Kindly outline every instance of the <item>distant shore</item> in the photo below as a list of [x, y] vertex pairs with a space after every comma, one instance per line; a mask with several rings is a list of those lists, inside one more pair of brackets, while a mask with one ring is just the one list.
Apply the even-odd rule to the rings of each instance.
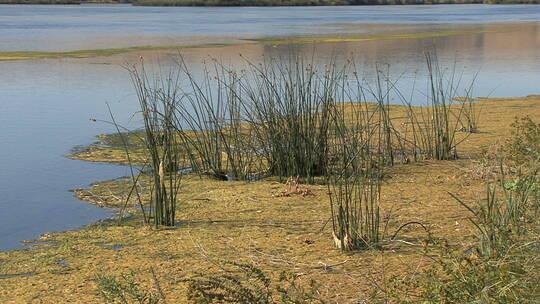
[[47, 4], [68, 5], [91, 4], [131, 4], [135, 6], [184, 6], [188, 7], [193, 6], [201, 7], [222, 6], [234, 7], [249, 6], [262, 6], [266, 7], [273, 6], [332, 6], [355, 5], [420, 5], [447, 4], [540, 4], [540, 0], [88, 0], [0, 0], [0, 4]]

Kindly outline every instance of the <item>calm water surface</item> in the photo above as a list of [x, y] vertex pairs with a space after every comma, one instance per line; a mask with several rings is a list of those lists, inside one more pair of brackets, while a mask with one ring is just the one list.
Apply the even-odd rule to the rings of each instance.
[[[44, 232], [65, 230], [81, 226], [112, 215], [110, 210], [100, 208], [78, 200], [68, 190], [76, 188], [87, 187], [90, 183], [98, 180], [114, 178], [128, 174], [124, 167], [70, 160], [63, 157], [76, 145], [92, 143], [94, 134], [113, 131], [104, 126], [90, 123], [89, 119], [93, 114], [107, 111], [105, 101], [121, 97], [128, 85], [119, 85], [123, 88], [118, 90], [118, 81], [111, 83], [99, 75], [106, 72], [110, 77], [113, 72], [102, 67], [94, 73], [83, 65], [75, 65], [65, 64], [60, 61], [51, 62], [40, 61], [38, 62], [4, 62], [0, 64], [0, 123], [2, 127], [0, 157], [1, 168], [0, 174], [0, 250], [21, 248], [20, 240], [35, 238]], [[123, 109], [134, 109], [127, 106]]]
[[[431, 24], [425, 28], [433, 29], [434, 24], [451, 25], [467, 23], [476, 23], [540, 21], [540, 5], [446, 5], [424, 6], [352, 6], [330, 7], [274, 7], [268, 8], [246, 7], [197, 8], [193, 7], [136, 7], [124, 5], [41, 6], [34, 5], [30, 6], [5, 5], [0, 7], [0, 51], [43, 50], [69, 50], [106, 48], [149, 45], [170, 45], [225, 42], [233, 40], [283, 35], [370, 33], [374, 30], [369, 24], [400, 24], [399, 28], [403, 29], [405, 24], [420, 25]], [[359, 27], [350, 27], [351, 24], [363, 24]], [[396, 27], [390, 29], [395, 32]]]
[[[293, 51], [311, 55], [315, 51], [317, 61], [323, 62], [335, 55], [355, 57], [361, 73], [368, 79], [372, 76], [375, 63], [390, 65], [392, 74], [406, 92], [414, 83], [421, 88], [425, 82], [423, 49], [436, 45], [442, 66], [452, 67], [455, 62], [466, 83], [479, 73], [474, 96], [520, 96], [540, 93], [540, 6], [486, 6], [482, 5], [282, 8], [150, 8], [123, 6], [13, 6], [0, 6], [0, 51], [92, 49], [144, 45], [171, 45], [230, 42], [283, 35], [364, 34], [456, 29], [484, 30], [506, 28], [510, 31], [472, 34], [433, 38], [286, 46], [260, 45], [235, 45], [217, 48], [186, 49], [183, 54], [196, 73], [200, 68], [200, 62], [210, 57], [220, 58], [232, 65], [243, 66], [239, 52], [257, 63], [264, 57], [284, 57]], [[1, 145], [0, 153], [0, 250], [21, 248], [20, 240], [35, 238], [43, 233], [75, 228], [112, 215], [111, 211], [76, 200], [69, 189], [87, 186], [94, 181], [114, 178], [128, 173], [126, 167], [69, 160], [64, 157], [75, 146], [93, 142], [93, 135], [115, 131], [109, 125], [90, 122], [90, 118], [107, 119], [107, 101], [120, 122], [131, 127], [138, 127], [138, 121], [129, 119], [137, 105], [130, 82], [121, 64], [138, 60], [140, 53], [106, 57], [79, 59], [56, 59], [0, 62], [0, 139]], [[172, 52], [144, 53], [150, 69], [168, 65]], [[423, 102], [421, 93], [413, 92], [416, 105]]]

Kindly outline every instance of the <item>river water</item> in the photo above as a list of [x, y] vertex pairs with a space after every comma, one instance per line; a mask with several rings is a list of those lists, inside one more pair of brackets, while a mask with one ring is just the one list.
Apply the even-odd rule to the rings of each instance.
[[[173, 7], [134, 7], [126, 5], [38, 6], [0, 6], [0, 51], [41, 50], [63, 50], [92, 49], [148, 45], [163, 45], [194, 44], [208, 42], [222, 42], [246, 38], [258, 38], [271, 36], [319, 34], [370, 33], [374, 28], [364, 25], [385, 24], [399, 24], [401, 30], [404, 26], [429, 24], [431, 29], [434, 24], [451, 25], [468, 23], [483, 24], [497, 22], [538, 22], [540, 13], [540, 5], [446, 5], [424, 6], [356, 6], [326, 7], [272, 7], [268, 8], [252, 7], [191, 8]], [[360, 24], [364, 26], [350, 28], [350, 24]]]
[[[372, 77], [374, 64], [391, 66], [391, 73], [405, 90], [410, 89], [413, 83], [422, 83], [425, 75], [423, 50], [436, 47], [441, 65], [451, 68], [455, 65], [466, 83], [477, 75], [474, 96], [520, 96], [540, 93], [540, 5], [510, 6], [473, 5], [259, 8], [159, 8], [116, 5], [52, 6], [26, 6], [8, 5], [0, 7], [0, 51], [62, 51], [156, 45], [234, 44], [221, 47], [190, 48], [182, 50], [184, 57], [197, 73], [202, 60], [213, 57], [241, 67], [244, 62], [239, 53], [257, 63], [269, 57], [283, 57], [292, 52], [308, 55], [320, 62], [336, 57], [354, 57], [361, 71], [367, 78]], [[137, 127], [138, 123], [130, 118], [137, 105], [129, 77], [121, 65], [138, 61], [142, 55], [151, 68], [167, 66], [176, 50], [124, 54], [82, 59], [47, 59], [20, 61], [0, 61], [0, 165], [0, 251], [22, 248], [21, 240], [35, 238], [42, 233], [76, 228], [110, 216], [113, 212], [77, 200], [69, 190], [86, 186], [94, 181], [109, 179], [128, 174], [126, 167], [107, 164], [86, 163], [65, 158], [74, 146], [92, 143], [95, 135], [114, 131], [108, 124], [92, 122], [89, 118], [108, 119], [106, 102], [110, 105], [118, 120], [129, 127]], [[305, 36], [355, 36], [442, 31], [471, 31], [456, 35], [416, 39], [385, 39], [369, 41], [287, 45], [257, 44], [252, 39]]]

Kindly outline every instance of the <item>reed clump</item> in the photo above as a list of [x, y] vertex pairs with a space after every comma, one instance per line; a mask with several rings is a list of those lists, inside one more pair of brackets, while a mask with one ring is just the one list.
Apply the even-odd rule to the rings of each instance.
[[328, 168], [328, 153], [330, 118], [333, 105], [339, 100], [338, 95], [339, 84], [343, 82], [343, 73], [333, 64], [328, 65], [321, 73], [313, 65], [305, 62], [302, 58], [294, 57], [285, 63], [271, 60], [259, 66], [249, 63], [249, 74], [251, 81], [242, 83], [241, 87], [244, 98], [242, 106], [245, 110], [246, 119], [253, 132], [253, 146], [258, 147], [258, 152], [262, 157], [266, 166], [265, 171], [270, 175], [278, 176], [282, 179], [291, 176], [300, 176], [311, 182], [315, 176], [324, 176]]
[[174, 225], [177, 193], [180, 187], [182, 169], [188, 160], [190, 169], [200, 174], [207, 174], [221, 180], [251, 180], [271, 176], [284, 180], [290, 177], [301, 178], [309, 183], [323, 180], [328, 186], [334, 237], [339, 248], [346, 250], [377, 247], [382, 237], [379, 204], [382, 179], [386, 167], [421, 159], [452, 159], [457, 157], [457, 133], [463, 117], [463, 108], [452, 105], [457, 91], [454, 75], [443, 74], [434, 53], [428, 52], [426, 58], [428, 73], [429, 107], [414, 107], [410, 101], [403, 106], [391, 105], [392, 94], [400, 94], [394, 81], [377, 67], [375, 83], [371, 84], [359, 76], [354, 61], [348, 60], [340, 64], [333, 60], [324, 65], [318, 65], [294, 54], [287, 58], [271, 58], [257, 65], [246, 59], [244, 70], [233, 69], [216, 60], [204, 66], [200, 74], [193, 74], [181, 56], [167, 76], [150, 77], [144, 69], [130, 68], [130, 74], [136, 89], [144, 125], [144, 144], [148, 153], [148, 163], [153, 181], [151, 211], [156, 225]]
[[[425, 52], [428, 75], [428, 92], [426, 92], [427, 104], [425, 107], [413, 107], [410, 102], [404, 100], [404, 103], [407, 107], [407, 123], [411, 128], [410, 141], [414, 147], [413, 154], [414, 159], [424, 158], [442, 160], [454, 159], [458, 157], [457, 150], [458, 141], [456, 137], [460, 124], [465, 124], [470, 132], [477, 130], [477, 126], [470, 123], [464, 122], [464, 118], [477, 118], [477, 114], [476, 109], [470, 106], [467, 108], [468, 103], [463, 103], [461, 107], [457, 107], [453, 106], [454, 99], [459, 96], [458, 92], [459, 86], [459, 80], [454, 69], [450, 74], [446, 74], [441, 68], [438, 62], [435, 52]], [[463, 115], [464, 110], [468, 110], [468, 115]], [[466, 95], [465, 100], [470, 98]]]
[[364, 180], [357, 176], [351, 175], [339, 175], [330, 177], [328, 183], [332, 221], [334, 243], [340, 250], [347, 251], [361, 249], [371, 249], [378, 248], [379, 244], [382, 239], [381, 218], [381, 214], [379, 204], [381, 189], [381, 183], [377, 180]]
[[385, 126], [385, 119], [380, 120], [381, 115], [375, 115], [361, 108], [356, 108], [346, 111], [341, 104], [333, 113], [332, 143], [330, 147], [330, 153], [333, 157], [332, 166], [326, 177], [330, 206], [334, 244], [343, 251], [377, 248], [383, 236], [379, 204], [385, 159], [386, 153], [381, 153], [386, 137], [380, 136], [380, 132]]
[[[185, 147], [193, 169], [220, 179], [250, 180], [267, 176], [277, 176], [282, 180], [297, 176], [309, 182], [327, 175], [335, 167], [336, 152], [331, 148], [345, 136], [361, 141], [357, 156], [364, 162], [376, 163], [381, 167], [423, 159], [452, 159], [457, 157], [457, 132], [465, 117], [463, 107], [457, 107], [451, 102], [457, 95], [457, 85], [453, 82], [455, 75], [444, 75], [439, 66], [435, 55], [427, 53], [426, 57], [429, 79], [428, 107], [413, 106], [411, 101], [403, 99], [404, 106], [391, 105], [392, 95], [403, 96], [389, 76], [377, 68], [375, 85], [368, 83], [359, 77], [354, 61], [348, 60], [339, 65], [333, 60], [324, 65], [317, 65], [296, 55], [286, 58], [271, 58], [258, 65], [245, 60], [246, 68], [239, 70], [228, 67], [217, 61], [203, 67], [201, 75], [195, 76], [181, 57], [177, 62], [175, 74], [178, 82], [166, 91], [174, 95], [175, 102], [169, 103], [160, 110], [168, 112], [160, 117], [168, 121], [163, 127], [175, 129], [176, 136], [171, 136], [172, 144]], [[142, 103], [142, 113], [150, 113], [159, 109], [149, 109]], [[473, 107], [466, 110], [477, 117]], [[367, 168], [374, 164], [363, 164]]]
[[[144, 125], [144, 135], [143, 140], [149, 157], [147, 161], [149, 165], [152, 184], [150, 191], [151, 201], [151, 209], [147, 219], [152, 219], [156, 227], [160, 225], [171, 226], [175, 225], [178, 192], [180, 188], [182, 174], [178, 173], [182, 166], [184, 150], [178, 134], [179, 121], [176, 110], [179, 101], [178, 90], [178, 79], [177, 74], [171, 73], [166, 77], [150, 80], [143, 66], [139, 69], [133, 67], [128, 69], [132, 81], [135, 88], [140, 107], [140, 112]], [[138, 189], [135, 180], [134, 187], [138, 194]]]
[[177, 62], [177, 67], [187, 81], [187, 88], [182, 89], [182, 98], [176, 109], [186, 129], [178, 128], [184, 142], [191, 152], [190, 156], [192, 167], [201, 172], [207, 173], [219, 179], [225, 180], [229, 179], [240, 180], [252, 179], [256, 175], [255, 164], [258, 159], [252, 138], [253, 129], [247, 125], [245, 117], [240, 93], [241, 76], [238, 72], [228, 69], [216, 60], [211, 66], [205, 65], [200, 79], [196, 79], [181, 57]]

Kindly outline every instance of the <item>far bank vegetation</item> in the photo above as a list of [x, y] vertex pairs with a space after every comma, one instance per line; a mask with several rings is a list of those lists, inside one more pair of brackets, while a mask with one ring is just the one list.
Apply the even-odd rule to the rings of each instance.
[[332, 6], [355, 5], [414, 5], [423, 4], [427, 5], [438, 4], [539, 4], [540, 0], [0, 0], [0, 4], [67, 4], [71, 5], [105, 3], [117, 3], [130, 4], [138, 6], [213, 6], [231, 6], [235, 7], [250, 6]]

